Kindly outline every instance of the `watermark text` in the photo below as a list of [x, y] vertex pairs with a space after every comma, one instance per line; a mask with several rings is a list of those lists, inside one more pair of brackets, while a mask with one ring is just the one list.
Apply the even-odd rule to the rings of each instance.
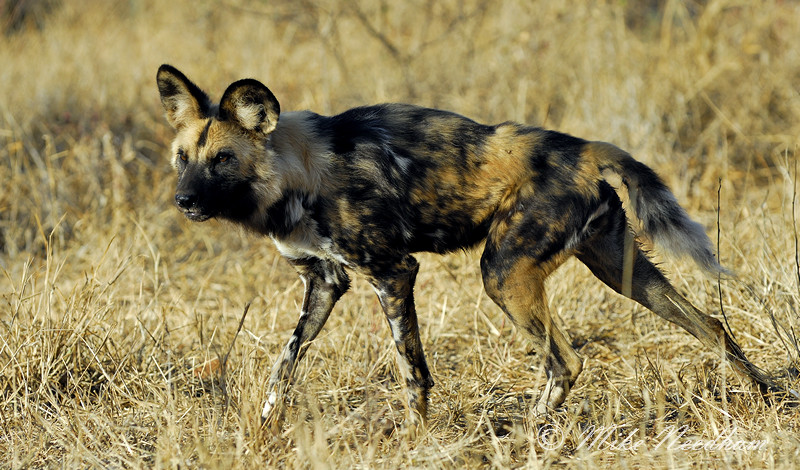
[[690, 429], [687, 425], [680, 426], [670, 425], [653, 435], [646, 435], [641, 428], [617, 425], [603, 426], [592, 425], [568, 434], [559, 425], [547, 424], [538, 429], [537, 439], [542, 448], [555, 451], [564, 445], [568, 437], [572, 437], [576, 449], [591, 450], [605, 450], [634, 453], [638, 451], [665, 449], [675, 451], [694, 451], [703, 450], [712, 452], [723, 451], [741, 451], [746, 452], [766, 450], [768, 440], [751, 440], [742, 438], [737, 427], [724, 430], [714, 438], [703, 438], [687, 435]]

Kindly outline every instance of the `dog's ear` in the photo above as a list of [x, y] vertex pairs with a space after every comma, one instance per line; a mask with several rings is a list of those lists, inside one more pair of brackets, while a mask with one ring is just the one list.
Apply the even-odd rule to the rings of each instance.
[[165, 64], [158, 68], [157, 82], [162, 104], [166, 112], [167, 120], [175, 129], [179, 129], [191, 121], [208, 117], [211, 104], [209, 97], [182, 73], [170, 65]]
[[274, 95], [265, 85], [254, 79], [244, 79], [232, 83], [223, 94], [219, 107], [219, 120], [230, 120], [236, 122], [245, 129], [259, 131], [264, 134], [272, 132], [277, 125], [280, 112], [280, 106]]

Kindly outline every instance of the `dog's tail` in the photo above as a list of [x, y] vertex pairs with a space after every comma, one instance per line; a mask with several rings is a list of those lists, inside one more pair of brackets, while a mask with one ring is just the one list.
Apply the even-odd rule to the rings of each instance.
[[603, 142], [592, 142], [587, 144], [589, 153], [594, 156], [603, 179], [619, 190], [622, 185], [626, 186], [629, 205], [640, 226], [639, 234], [674, 255], [691, 257], [701, 268], [712, 274], [732, 274], [729, 270], [719, 264], [714, 254], [713, 245], [700, 224], [692, 220], [680, 205], [670, 190], [653, 170], [614, 145]]

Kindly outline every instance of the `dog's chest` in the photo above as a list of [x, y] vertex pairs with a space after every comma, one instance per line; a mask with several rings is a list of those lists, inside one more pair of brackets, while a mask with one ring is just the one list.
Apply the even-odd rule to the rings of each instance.
[[317, 222], [310, 217], [310, 213], [298, 207], [294, 215], [295, 219], [292, 230], [287, 234], [280, 236], [271, 236], [276, 247], [283, 256], [290, 259], [316, 258], [334, 261], [345, 266], [352, 265], [347, 256], [333, 243], [332, 238], [320, 235]]

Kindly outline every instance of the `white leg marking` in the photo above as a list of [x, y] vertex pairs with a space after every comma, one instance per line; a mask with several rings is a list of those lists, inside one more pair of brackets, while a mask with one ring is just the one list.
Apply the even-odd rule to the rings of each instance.
[[277, 393], [273, 390], [268, 396], [265, 402], [264, 407], [262, 411], [262, 418], [267, 419], [274, 408], [277, 401]]

